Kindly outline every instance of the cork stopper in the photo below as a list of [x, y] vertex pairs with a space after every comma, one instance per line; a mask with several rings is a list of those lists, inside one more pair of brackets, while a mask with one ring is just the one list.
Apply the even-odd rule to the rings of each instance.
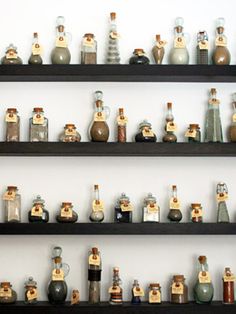
[[93, 255], [97, 255], [98, 253], [98, 248], [97, 247], [93, 247], [92, 249], [92, 253]]
[[184, 275], [174, 275], [173, 277], [173, 281], [176, 282], [183, 282], [185, 280]]
[[181, 26], [176, 26], [175, 29], [177, 33], [182, 33], [183, 31], [183, 27]]
[[87, 33], [83, 36], [89, 38], [94, 38], [94, 34], [92, 33]]
[[62, 207], [64, 207], [68, 206], [68, 207], [72, 205], [72, 203], [70, 202], [62, 202]]
[[199, 124], [191, 124], [189, 125], [190, 129], [199, 129]]
[[231, 271], [230, 267], [225, 267], [225, 273], [231, 273]]
[[217, 26], [217, 31], [219, 35], [223, 34], [224, 32], [224, 27], [220, 26], [218, 28]]
[[95, 103], [97, 108], [101, 108], [102, 106], [102, 100], [97, 100], [96, 103]]
[[144, 54], [145, 53], [143, 49], [141, 48], [137, 48], [135, 49], [134, 50], [134, 54]]
[[119, 115], [122, 116], [124, 115], [124, 108], [119, 108]]
[[200, 264], [202, 264], [206, 263], [207, 258], [205, 257], [207, 256], [199, 256], [198, 261], [199, 259]]
[[210, 94], [216, 94], [216, 88], [211, 88], [210, 92], [212, 93]]
[[177, 186], [176, 185], [172, 185], [172, 190], [176, 190]]
[[200, 208], [201, 207], [201, 203], [192, 203], [191, 206], [193, 209]]
[[11, 286], [10, 282], [1, 282], [1, 288], [5, 288], [3, 289], [7, 288], [10, 288]]
[[172, 109], [172, 103], [170, 102], [167, 103], [167, 108], [170, 109]]
[[36, 107], [32, 110], [35, 112], [43, 112], [43, 108], [39, 107]]
[[17, 113], [17, 109], [15, 108], [8, 108], [7, 111], [9, 113]]
[[57, 264], [61, 263], [62, 259], [62, 258], [57, 256], [57, 257], [54, 258], [55, 263]]
[[66, 124], [65, 127], [66, 129], [70, 129], [71, 128], [76, 129], [75, 125], [73, 124]]
[[111, 12], [110, 15], [111, 20], [115, 20], [116, 18], [116, 13], [115, 12]]
[[99, 185], [94, 185], [94, 190], [98, 190], [99, 189]]
[[119, 267], [114, 267], [113, 270], [114, 273], [119, 273]]
[[150, 288], [160, 288], [160, 284], [158, 283], [150, 283], [149, 287], [150, 285]]
[[61, 33], [63, 33], [65, 28], [64, 25], [59, 25], [58, 27], [58, 31]]
[[7, 190], [17, 190], [17, 187], [15, 186], [9, 186], [8, 185]]
[[157, 42], [161, 41], [161, 38], [160, 34], [157, 34], [156, 36], [156, 40]]

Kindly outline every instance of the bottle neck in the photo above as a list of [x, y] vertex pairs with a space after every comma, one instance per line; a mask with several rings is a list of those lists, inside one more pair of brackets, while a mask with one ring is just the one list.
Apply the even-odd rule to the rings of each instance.
[[170, 108], [169, 107], [167, 113], [166, 117], [166, 121], [169, 122], [174, 120], [174, 117], [172, 113], [172, 109]]
[[208, 270], [208, 266], [206, 262], [202, 264], [200, 264], [200, 271], [205, 272], [209, 271]]
[[177, 199], [177, 189], [175, 188], [173, 189], [172, 190], [172, 197]]
[[99, 190], [100, 189], [95, 189], [94, 194], [95, 201], [99, 201], [98, 202], [100, 201]]

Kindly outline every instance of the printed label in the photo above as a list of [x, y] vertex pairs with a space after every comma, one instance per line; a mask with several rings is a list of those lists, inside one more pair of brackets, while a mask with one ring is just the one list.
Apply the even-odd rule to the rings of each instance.
[[116, 32], [110, 32], [110, 37], [113, 39], [117, 39], [121, 36]]
[[166, 127], [167, 131], [172, 132], [177, 131], [177, 127], [176, 123], [172, 122], [168, 122]]
[[33, 124], [36, 125], [43, 125], [44, 123], [44, 116], [41, 112], [40, 114], [38, 113], [37, 113], [33, 115]]
[[111, 293], [109, 294], [114, 293], [120, 293], [121, 291], [120, 287], [110, 287], [108, 291], [108, 293]]
[[223, 280], [225, 282], [234, 282], [235, 281], [235, 277], [232, 273], [231, 275], [224, 275]]
[[208, 50], [209, 48], [209, 42], [206, 40], [204, 41], [199, 42], [199, 49], [202, 50]]
[[121, 211], [124, 212], [128, 212], [133, 211], [133, 207], [130, 203], [126, 205], [125, 204], [121, 204]]
[[199, 272], [199, 277], [198, 275], [199, 283], [211, 283], [211, 278], [209, 272]]
[[14, 191], [6, 191], [3, 196], [3, 200], [12, 201], [14, 201], [16, 196], [16, 192]]
[[94, 121], [97, 122], [104, 122], [106, 120], [105, 113], [103, 112], [98, 112], [94, 114]]
[[17, 59], [17, 53], [13, 52], [10, 52], [6, 53], [6, 59]]
[[68, 44], [67, 46], [67, 41], [65, 37], [61, 36], [59, 37], [57, 37], [56, 42], [56, 47], [67, 48]]
[[8, 289], [1, 288], [0, 291], [0, 297], [3, 297], [8, 298], [12, 297], [12, 291], [9, 287]]
[[100, 257], [99, 255], [95, 255], [91, 254], [89, 257], [89, 265], [101, 266], [100, 265]]
[[133, 293], [134, 297], [143, 297], [144, 295], [144, 290], [141, 288], [133, 288]]
[[220, 202], [228, 200], [228, 193], [218, 193], [217, 196], [217, 201]]
[[147, 206], [148, 213], [157, 213], [159, 210], [159, 206], [156, 204], [155, 203], [152, 207], [149, 203]]
[[60, 209], [62, 210], [61, 211], [60, 216], [66, 218], [72, 218], [73, 216], [72, 208], [68, 207], [64, 207]]
[[202, 210], [200, 209], [196, 209], [192, 211], [191, 214], [192, 218], [198, 218], [202, 217]]
[[38, 44], [33, 44], [32, 47], [32, 55], [41, 55], [42, 53], [42, 47]]
[[215, 45], [218, 46], [226, 47], [227, 45], [227, 40], [225, 36], [217, 36], [215, 41]]
[[30, 301], [36, 299], [37, 299], [38, 295], [37, 297], [37, 289], [34, 288], [28, 291], [27, 292], [27, 299]]
[[65, 130], [65, 135], [68, 136], [75, 136], [76, 134], [76, 129], [69, 128]]
[[150, 291], [149, 294], [149, 303], [161, 303], [161, 295], [160, 291]]
[[184, 37], [177, 37], [174, 42], [174, 48], [186, 48], [186, 41]]
[[157, 48], [161, 49], [162, 48], [167, 44], [167, 41], [160, 41], [156, 43]]
[[42, 206], [36, 205], [38, 206], [33, 206], [31, 210], [31, 216], [42, 217], [43, 215], [43, 211]]
[[118, 116], [117, 118], [117, 122], [119, 126], [125, 126], [128, 122], [128, 118], [126, 117], [125, 116], [122, 120], [121, 116]]
[[52, 281], [64, 281], [64, 273], [62, 269], [56, 270], [58, 269], [54, 269], [52, 272]]
[[173, 284], [172, 285], [172, 294], [183, 294], [184, 292], [184, 287], [182, 283], [175, 283]]
[[7, 113], [5, 117], [5, 121], [7, 122], [11, 122], [16, 123], [17, 121], [17, 114], [13, 113]]
[[80, 295], [78, 290], [74, 292], [73, 291], [71, 298], [71, 305], [76, 304], [78, 304], [80, 300]]
[[83, 45], [87, 47], [93, 47], [94, 43], [94, 39], [92, 38], [84, 38], [83, 41]]
[[170, 209], [180, 209], [180, 202], [177, 198], [173, 198], [173, 196], [170, 200]]
[[96, 200], [94, 200], [92, 205], [93, 211], [104, 211], [104, 202], [100, 200], [99, 203], [96, 203]]
[[196, 138], [197, 133], [196, 129], [192, 130], [191, 129], [189, 130], [185, 133], [185, 137], [194, 138]]
[[210, 105], [219, 105], [220, 103], [221, 102], [217, 99], [210, 99], [209, 102]]
[[144, 137], [154, 137], [155, 136], [153, 131], [151, 130], [143, 130], [142, 133]]

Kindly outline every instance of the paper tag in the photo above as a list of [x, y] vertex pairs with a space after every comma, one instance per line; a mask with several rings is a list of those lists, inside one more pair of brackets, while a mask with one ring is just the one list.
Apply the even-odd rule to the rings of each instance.
[[177, 131], [177, 127], [176, 123], [172, 122], [168, 122], [166, 128], [166, 129], [168, 132], [172, 132]]
[[64, 281], [64, 273], [62, 269], [56, 270], [58, 269], [54, 269], [52, 272], [52, 281]]
[[194, 209], [191, 213], [191, 217], [194, 218], [198, 218], [202, 217], [202, 210], [200, 209]]
[[218, 193], [217, 196], [217, 201], [220, 202], [228, 200], [228, 193]]
[[161, 41], [156, 43], [157, 48], [161, 49], [162, 48], [167, 44], [167, 41]]
[[108, 293], [120, 293], [121, 291], [120, 287], [110, 287], [108, 291]]
[[94, 39], [92, 38], [84, 38], [83, 41], [83, 45], [87, 47], [93, 47], [94, 43]]
[[117, 122], [119, 126], [124, 126], [128, 123], [128, 119], [129, 118], [125, 117], [121, 119], [121, 116], [118, 116], [117, 118]]
[[95, 199], [92, 204], [93, 211], [104, 211], [104, 202], [100, 200], [99, 203], [98, 202], [97, 204]]
[[76, 129], [68, 128], [70, 129], [65, 129], [65, 135], [68, 136], [76, 136]]
[[68, 44], [67, 46], [67, 41], [65, 37], [63, 36], [59, 36], [61, 37], [57, 37], [56, 42], [56, 47], [67, 48]]
[[177, 37], [174, 42], [174, 48], [186, 48], [186, 41], [184, 37]]
[[44, 123], [44, 115], [41, 113], [37, 113], [33, 115], [33, 124], [36, 125], [43, 125]]
[[225, 282], [234, 282], [235, 280], [235, 276], [232, 274], [228, 276], [226, 275], [224, 275], [223, 280]]
[[227, 45], [227, 40], [225, 36], [217, 36], [215, 41], [215, 45], [218, 46], [226, 47]]
[[3, 196], [3, 200], [12, 201], [14, 201], [16, 196], [16, 192], [14, 191], [6, 191]]
[[89, 257], [89, 265], [100, 266], [100, 257], [99, 255], [95, 255], [91, 254]]
[[154, 137], [155, 136], [153, 131], [151, 130], [143, 130], [142, 133], [144, 137]]
[[211, 283], [211, 278], [209, 272], [199, 272], [198, 279], [199, 279], [199, 283]]
[[6, 59], [17, 59], [17, 53], [13, 52], [10, 52], [6, 53]]
[[106, 121], [105, 113], [103, 112], [96, 112], [94, 115], [94, 121], [98, 122], [102, 122]]
[[172, 285], [172, 294], [183, 294], [184, 292], [184, 287], [182, 283], [175, 283], [173, 284]]
[[191, 130], [187, 130], [186, 134], [185, 132], [185, 137], [194, 138], [196, 138], [197, 132], [197, 130], [195, 129], [189, 129]]
[[155, 203], [152, 207], [149, 203], [147, 206], [147, 209], [148, 213], [157, 213], [159, 210], [159, 206]]
[[160, 291], [150, 291], [149, 294], [149, 303], [161, 303], [161, 295]]
[[133, 293], [134, 297], [143, 297], [144, 295], [144, 290], [142, 288], [138, 288], [137, 290], [137, 288], [133, 288]]
[[31, 210], [31, 216], [42, 217], [43, 215], [43, 211], [42, 206], [38, 205], [37, 206], [33, 206]]
[[110, 36], [112, 39], [116, 39], [120, 38], [120, 35], [116, 32], [112, 32], [114, 31], [110, 32]]
[[73, 291], [73, 292], [71, 296], [71, 305], [76, 304], [78, 304], [80, 300], [80, 295], [78, 290], [77, 290]]
[[73, 212], [71, 207], [65, 207], [61, 208], [60, 216], [66, 218], [72, 218], [73, 216]]
[[32, 47], [32, 55], [41, 55], [42, 53], [42, 48], [39, 44], [35, 43], [37, 44], [33, 44]]
[[220, 103], [221, 102], [217, 99], [210, 99], [209, 102], [210, 105], [219, 105]]
[[5, 117], [5, 121], [7, 122], [11, 122], [16, 123], [17, 121], [17, 114], [15, 113], [7, 113]]
[[27, 291], [27, 300], [30, 301], [36, 299], [37, 299], [38, 295], [37, 293], [37, 289], [33, 288], [33, 289]]
[[126, 205], [122, 204], [121, 205], [121, 211], [124, 212], [128, 212], [133, 211], [133, 208], [132, 203], [131, 205], [130, 203]]
[[0, 291], [0, 297], [7, 298], [13, 297], [12, 296], [12, 291], [9, 287], [8, 289], [1, 288]]
[[206, 39], [205, 41], [200, 41], [199, 44], [199, 49], [202, 50], [208, 50], [209, 48], [209, 43]]
[[180, 201], [177, 199], [172, 197], [170, 200], [170, 206], [169, 204], [170, 208], [171, 209], [178, 209], [179, 211], [180, 207]]
[[234, 114], [232, 118], [232, 121], [235, 122], [236, 122], [236, 114]]

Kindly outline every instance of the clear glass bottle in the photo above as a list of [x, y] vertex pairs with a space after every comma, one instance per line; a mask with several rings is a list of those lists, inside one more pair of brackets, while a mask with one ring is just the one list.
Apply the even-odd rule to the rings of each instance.
[[234, 304], [235, 297], [234, 294], [234, 287], [235, 277], [233, 273], [232, 273], [230, 268], [226, 266], [222, 280], [223, 278], [223, 303], [226, 304]]
[[28, 61], [28, 64], [35, 65], [39, 65], [43, 64], [43, 61], [41, 56], [42, 52], [42, 49], [39, 43], [38, 37], [38, 33], [36, 31], [33, 35], [33, 41], [31, 51], [31, 55]]
[[123, 194], [122, 192], [121, 197], [118, 198], [115, 208], [115, 213], [114, 222], [119, 223], [132, 223], [132, 215], [133, 207], [130, 201], [129, 196], [128, 198], [124, 192]]
[[95, 222], [102, 222], [104, 219], [104, 203], [101, 199], [100, 201], [99, 190], [99, 185], [94, 185], [94, 199], [92, 205], [92, 209], [91, 213], [89, 217], [90, 221]]
[[144, 296], [144, 292], [142, 288], [140, 286], [138, 280], [134, 280], [133, 286], [132, 289], [132, 296], [131, 303], [134, 304], [140, 304], [141, 302], [141, 297]]
[[109, 36], [107, 53], [106, 60], [106, 64], [120, 64], [120, 58], [119, 45], [118, 40], [119, 42], [119, 36], [117, 32], [116, 18], [116, 14], [115, 12], [111, 12], [110, 15], [110, 27]]
[[14, 304], [16, 302], [17, 298], [17, 293], [12, 288], [12, 284], [11, 286], [10, 282], [1, 282], [0, 285], [0, 304]]
[[202, 207], [200, 203], [193, 203], [191, 204], [190, 213], [190, 218], [191, 222], [195, 223], [199, 223], [203, 222], [203, 220]]
[[37, 303], [38, 293], [37, 286], [37, 282], [33, 280], [33, 277], [29, 277], [27, 281], [25, 283], [25, 303], [28, 304], [35, 304]]
[[18, 114], [18, 112], [16, 108], [8, 108], [6, 112], [5, 120], [6, 124], [6, 134], [5, 139], [6, 137], [6, 142], [19, 142], [20, 140], [20, 118]]
[[68, 48], [68, 42], [69, 34], [64, 32], [65, 28], [65, 25], [64, 27], [65, 20], [63, 16], [58, 16], [57, 19], [57, 31], [55, 49], [54, 47], [51, 53], [51, 60], [52, 64], [69, 64], [71, 59], [71, 55], [70, 52]]
[[169, 203], [169, 211], [168, 216], [167, 218], [172, 222], [177, 222], [177, 223], [181, 221], [182, 219], [182, 214], [180, 208], [181, 205], [177, 195], [177, 187], [178, 186], [174, 185], [172, 187], [172, 196]]
[[18, 55], [17, 51], [17, 47], [12, 44], [11, 44], [6, 48], [6, 52], [4, 57], [2, 57], [1, 62], [1, 64], [6, 65], [21, 65], [23, 63], [22, 60]]
[[110, 113], [110, 111], [109, 107], [103, 105], [103, 93], [100, 91], [95, 91], [95, 111], [92, 122], [89, 128], [89, 138], [90, 138], [92, 142], [107, 142], [109, 137], [109, 129], [108, 125], [106, 121], [109, 117]]
[[183, 18], [179, 17], [175, 19], [175, 26], [174, 31], [175, 35], [174, 42], [174, 46], [171, 50], [169, 56], [169, 64], [189, 64], [189, 53], [186, 47], [186, 36], [183, 32], [183, 25], [184, 21]]
[[222, 182], [218, 183], [217, 186], [216, 190], [217, 196], [217, 201], [218, 205], [217, 214], [217, 222], [220, 223], [229, 223], [230, 221], [229, 215], [226, 203], [226, 201], [228, 198], [228, 189], [226, 184]]
[[78, 131], [77, 130], [75, 125], [70, 123], [71, 124], [66, 124], [63, 131], [60, 133], [59, 137], [59, 141], [62, 142], [79, 142], [81, 141], [81, 137]]
[[161, 291], [161, 287], [159, 283], [151, 283], [149, 287], [149, 294], [148, 303], [153, 304], [160, 304], [162, 302]]
[[68, 264], [62, 263], [62, 259], [61, 257], [62, 251], [61, 247], [55, 247], [54, 246], [52, 260], [53, 258], [53, 269], [51, 275], [51, 280], [48, 287], [48, 298], [50, 303], [53, 304], [61, 304], [65, 302], [67, 295], [67, 285], [64, 278], [68, 275], [70, 269]]
[[117, 118], [117, 141], [121, 143], [125, 143], [127, 140], [126, 132], [127, 130], [127, 124], [128, 120], [126, 116], [124, 114], [124, 110], [123, 108], [119, 108], [119, 114]]
[[44, 113], [43, 108], [41, 108], [37, 107], [33, 109], [33, 115], [29, 120], [29, 141], [32, 142], [47, 142], [48, 140], [48, 120], [44, 115]]
[[28, 213], [28, 220], [33, 223], [36, 222], [43, 223], [47, 223], [49, 220], [49, 213], [45, 208], [45, 201], [38, 195], [33, 201], [33, 205], [31, 209]]
[[224, 33], [224, 26], [225, 22], [224, 18], [218, 18], [217, 21], [216, 35], [215, 46], [216, 46], [213, 52], [212, 59], [213, 64], [218, 65], [228, 65], [230, 64], [231, 56], [229, 51], [227, 47], [227, 38]]
[[97, 42], [95, 39], [95, 38], [94, 34], [90, 33], [86, 33], [83, 37], [81, 48], [81, 64], [97, 64]]
[[198, 277], [196, 283], [194, 287], [194, 298], [196, 302], [200, 304], [209, 303], [213, 300], [214, 290], [209, 272], [206, 256], [199, 256], [198, 261], [199, 261], [198, 268]]
[[157, 203], [156, 200], [156, 198], [151, 194], [153, 193], [148, 193], [147, 197], [144, 199], [143, 212], [143, 217], [142, 221], [145, 222], [160, 222], [160, 208]]
[[208, 40], [208, 36], [206, 31], [199, 31], [197, 35], [197, 49], [196, 47], [197, 53], [197, 64], [202, 65], [208, 65], [209, 62], [208, 57], [209, 44]]
[[232, 98], [233, 98], [233, 102], [232, 103], [233, 109], [232, 122], [229, 128], [228, 133], [229, 141], [232, 142], [236, 142], [236, 93], [233, 93]]
[[73, 206], [71, 202], [62, 202], [59, 213], [58, 214], [56, 217], [57, 222], [62, 223], [75, 223], [78, 219], [78, 214], [73, 210]]
[[157, 139], [156, 136], [152, 130], [152, 125], [147, 120], [143, 120], [139, 125], [139, 131], [135, 136], [135, 141], [138, 142], [156, 142]]
[[123, 290], [121, 286], [121, 281], [119, 273], [119, 269], [118, 267], [114, 267], [113, 270], [113, 283], [112, 288], [111, 286], [109, 290], [110, 298], [109, 303], [112, 305], [122, 305], [123, 301]]
[[100, 302], [100, 288], [102, 265], [100, 252], [97, 247], [93, 247], [91, 251], [89, 252], [88, 267], [88, 271], [89, 291], [89, 303], [92, 304], [99, 304]]
[[184, 304], [188, 303], [188, 287], [185, 283], [185, 279], [183, 275], [174, 275], [172, 281], [170, 289], [171, 301], [171, 303], [176, 304]]
[[189, 124], [189, 126], [187, 132], [185, 133], [185, 137], [187, 137], [189, 143], [197, 143], [201, 142], [201, 133], [200, 128], [198, 124]]
[[205, 142], [223, 142], [222, 125], [221, 123], [220, 112], [219, 106], [220, 102], [216, 97], [217, 92], [215, 88], [210, 89], [210, 98], [208, 104], [208, 109], [206, 114], [205, 131]]
[[146, 54], [145, 53], [143, 49], [141, 48], [136, 48], [135, 50], [134, 48], [133, 56], [130, 58], [129, 63], [131, 65], [145, 65], [150, 63], [150, 61], [148, 57], [144, 55]]
[[152, 49], [152, 53], [156, 64], [162, 64], [162, 63], [164, 56], [165, 52], [165, 48], [163, 47], [168, 43], [165, 41], [161, 40], [161, 37], [158, 33], [156, 36], [156, 43]]
[[17, 223], [21, 222], [21, 196], [22, 195], [18, 194], [18, 190], [16, 186], [8, 186], [6, 191], [3, 197], [4, 202], [5, 218], [5, 222], [8, 223]]
[[168, 110], [166, 116], [166, 120], [165, 131], [166, 133], [163, 137], [163, 142], [168, 142], [170, 143], [177, 142], [177, 138], [175, 134], [173, 133], [177, 130], [177, 126], [174, 121], [174, 117], [172, 111], [172, 103], [170, 102], [167, 103], [167, 108]]

